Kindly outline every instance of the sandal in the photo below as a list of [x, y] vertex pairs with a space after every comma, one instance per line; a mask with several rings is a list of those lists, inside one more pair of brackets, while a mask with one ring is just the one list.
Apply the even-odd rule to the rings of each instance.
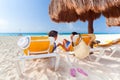
[[71, 76], [75, 77], [76, 75], [76, 71], [73, 67], [71, 70], [70, 68], [70, 72]]
[[77, 68], [77, 71], [85, 76], [87, 76], [89, 75], [80, 68]]

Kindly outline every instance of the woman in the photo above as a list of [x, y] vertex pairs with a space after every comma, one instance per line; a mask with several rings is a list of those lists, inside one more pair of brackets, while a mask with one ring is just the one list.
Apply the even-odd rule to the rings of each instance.
[[[73, 51], [73, 47], [79, 44], [80, 40], [81, 40], [81, 36], [76, 32], [72, 32], [70, 38], [71, 36], [71, 41], [70, 41], [66, 39], [63, 40], [63, 44], [60, 43], [56, 46], [60, 46], [66, 51]], [[78, 36], [76, 40], [73, 39], [76, 39], [72, 37], [76, 37], [74, 36]]]

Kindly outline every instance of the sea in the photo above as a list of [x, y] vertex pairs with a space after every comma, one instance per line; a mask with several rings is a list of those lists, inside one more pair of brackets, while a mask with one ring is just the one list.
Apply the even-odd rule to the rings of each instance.
[[[110, 42], [111, 41], [120, 39], [120, 34], [114, 34], [116, 33], [111, 34], [101, 33], [95, 33], [96, 39], [97, 40], [99, 40], [101, 44], [103, 44], [107, 42]], [[46, 36], [49, 34], [47, 33], [0, 33], [0, 36]], [[59, 35], [58, 40], [60, 40], [64, 38], [68, 39], [69, 41], [70, 39], [70, 34], [72, 33], [60, 33], [59, 32], [58, 37]], [[83, 34], [88, 34], [86, 33], [80, 33]]]
[[[48, 35], [48, 33], [0, 33], [0, 36], [41, 36]], [[118, 35], [115, 33], [110, 34], [102, 33], [94, 33], [97, 35]], [[59, 33], [59, 35], [67, 35], [65, 36], [72, 34], [70, 33]], [[80, 33], [83, 34], [88, 34], [86, 33]]]
[[[0, 33], [0, 36], [41, 36], [48, 35], [48, 33]], [[72, 33], [59, 33], [59, 35], [70, 35]]]

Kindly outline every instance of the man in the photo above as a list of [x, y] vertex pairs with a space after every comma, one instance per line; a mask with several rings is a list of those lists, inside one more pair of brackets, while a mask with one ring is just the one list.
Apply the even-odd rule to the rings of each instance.
[[[51, 30], [48, 34], [49, 37], [54, 37], [55, 41], [56, 41], [57, 40], [58, 32], [54, 30]], [[54, 43], [54, 47], [52, 51], [54, 51], [56, 48], [57, 47], [55, 42]]]

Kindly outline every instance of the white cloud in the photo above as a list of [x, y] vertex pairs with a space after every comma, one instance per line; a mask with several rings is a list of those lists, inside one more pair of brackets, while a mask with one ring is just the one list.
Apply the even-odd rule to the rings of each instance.
[[4, 19], [0, 19], [0, 27], [3, 26], [7, 26], [8, 25], [8, 21]]
[[66, 23], [68, 30], [70, 30], [71, 33], [73, 31], [82, 33], [86, 32], [86, 27], [79, 26], [75, 26], [74, 23]]

